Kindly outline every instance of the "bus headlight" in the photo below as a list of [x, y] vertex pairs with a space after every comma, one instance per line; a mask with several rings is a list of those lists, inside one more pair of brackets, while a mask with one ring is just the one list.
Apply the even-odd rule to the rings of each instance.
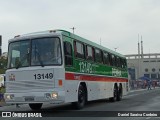
[[5, 97], [6, 100], [10, 100], [14, 99], [14, 94], [6, 94]]
[[53, 99], [57, 99], [58, 97], [58, 93], [51, 93], [51, 98]]

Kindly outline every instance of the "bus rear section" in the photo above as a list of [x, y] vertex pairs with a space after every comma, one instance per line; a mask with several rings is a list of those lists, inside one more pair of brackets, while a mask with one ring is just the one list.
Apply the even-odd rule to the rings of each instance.
[[31, 108], [33, 109], [37, 109], [41, 108], [43, 102], [44, 103], [64, 103], [65, 101], [65, 94], [64, 85], [65, 71], [63, 63], [62, 50], [62, 43], [60, 35], [56, 35], [44, 34], [42, 35], [35, 35], [15, 38], [11, 40], [10, 40], [9, 44], [8, 61], [8, 69], [6, 72], [6, 88], [5, 99], [6, 103], [17, 104], [19, 104], [28, 103]]

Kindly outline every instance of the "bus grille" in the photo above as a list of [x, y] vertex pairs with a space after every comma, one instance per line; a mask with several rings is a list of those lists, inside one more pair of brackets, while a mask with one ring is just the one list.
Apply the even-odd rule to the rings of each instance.
[[38, 90], [42, 89], [40, 90], [53, 89], [54, 87], [54, 81], [44, 80], [43, 81], [41, 80], [37, 81], [7, 81], [6, 84], [7, 88], [6, 89], [7, 92], [12, 92], [19, 91], [17, 92], [30, 91]]

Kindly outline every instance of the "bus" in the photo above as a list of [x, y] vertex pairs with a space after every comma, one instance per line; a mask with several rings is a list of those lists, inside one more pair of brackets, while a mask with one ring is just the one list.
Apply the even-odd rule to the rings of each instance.
[[9, 40], [8, 47], [8, 65], [6, 73], [6, 88], [5, 99], [6, 103], [13, 104], [29, 104], [30, 108], [34, 110], [40, 109], [44, 103], [56, 104], [71, 103], [77, 109], [83, 108], [88, 101], [103, 99], [108, 99], [113, 102], [121, 100], [123, 95], [126, 95], [128, 92], [128, 76], [126, 60], [125, 56], [118, 53], [79, 36], [64, 30], [49, 30], [47, 31], [38, 32], [15, 36], [14, 38]]

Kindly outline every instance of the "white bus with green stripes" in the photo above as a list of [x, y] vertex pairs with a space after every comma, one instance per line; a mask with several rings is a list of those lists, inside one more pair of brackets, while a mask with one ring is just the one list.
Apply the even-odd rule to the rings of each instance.
[[113, 102], [121, 100], [123, 95], [126, 95], [128, 91], [128, 76], [126, 60], [125, 56], [118, 53], [109, 49], [64, 30], [51, 30], [47, 31], [33, 33], [22, 35], [15, 36], [13, 39], [9, 40], [8, 51], [8, 68], [6, 72], [6, 88], [5, 99], [6, 103], [13, 104], [29, 104], [30, 108], [34, 110], [41, 109], [43, 103], [60, 104], [67, 103], [71, 103], [78, 109], [83, 108], [87, 101], [91, 101], [101, 99], [108, 99]]

